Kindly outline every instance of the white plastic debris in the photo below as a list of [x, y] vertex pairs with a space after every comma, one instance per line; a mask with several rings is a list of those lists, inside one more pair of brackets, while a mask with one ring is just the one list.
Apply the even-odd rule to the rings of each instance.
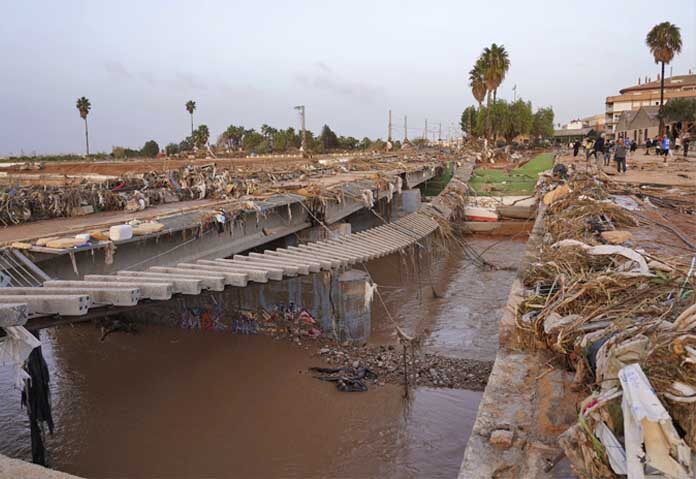
[[123, 225], [119, 225], [111, 226], [109, 230], [109, 237], [112, 241], [127, 240], [133, 237], [133, 229], [131, 225], [125, 224]]
[[374, 207], [375, 199], [374, 201], [374, 196], [372, 191], [368, 189], [364, 190], [363, 189], [362, 196], [363, 202], [365, 206], [365, 207], [370, 208], [370, 209]]
[[610, 465], [612, 469], [616, 474], [625, 475], [627, 474], [627, 464], [626, 453], [623, 447], [611, 430], [604, 422], [600, 421], [595, 425], [594, 432], [595, 436], [598, 438], [606, 450]]
[[638, 264], [636, 270], [632, 271], [642, 274], [652, 276], [649, 270], [648, 264], [643, 256], [638, 253], [634, 250], [623, 246], [613, 245], [605, 245], [591, 246], [580, 241], [569, 239], [564, 239], [553, 244], [553, 247], [567, 247], [576, 246], [581, 248], [591, 255], [619, 255], [627, 258]]
[[377, 283], [372, 283], [365, 281], [365, 295], [364, 299], [365, 305], [365, 310], [369, 310], [373, 300], [374, 294], [377, 288]]
[[3, 328], [7, 334], [4, 338], [0, 338], [0, 365], [6, 366], [10, 366], [14, 369], [15, 377], [15, 385], [20, 389], [24, 389], [24, 381], [29, 379], [29, 375], [24, 371], [23, 366], [33, 349], [41, 345], [40, 341], [23, 326], [12, 326]]
[[645, 479], [645, 465], [650, 466], [674, 479], [692, 479], [691, 458], [691, 450], [679, 436], [668, 413], [657, 397], [652, 387], [639, 364], [635, 363], [620, 369], [619, 377], [623, 391], [622, 403], [628, 479]]

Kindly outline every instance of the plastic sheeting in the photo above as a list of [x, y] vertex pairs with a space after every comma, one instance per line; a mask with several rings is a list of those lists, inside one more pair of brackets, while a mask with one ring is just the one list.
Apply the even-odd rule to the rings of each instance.
[[8, 335], [0, 339], [0, 365], [13, 367], [15, 374], [15, 384], [17, 388], [24, 389], [24, 381], [30, 378], [23, 368], [24, 363], [28, 358], [32, 350], [41, 345], [40, 341], [23, 326], [12, 326], [3, 328]]
[[651, 385], [638, 363], [623, 367], [618, 374], [623, 390], [622, 406], [627, 463], [628, 479], [645, 479], [645, 465], [650, 466], [674, 479], [689, 479], [693, 477], [691, 466], [691, 450], [680, 437], [673, 424], [671, 417], [657, 397]]

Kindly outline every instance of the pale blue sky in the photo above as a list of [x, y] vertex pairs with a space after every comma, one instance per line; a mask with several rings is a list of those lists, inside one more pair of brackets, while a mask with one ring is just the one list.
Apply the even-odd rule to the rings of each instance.
[[695, 0], [632, 1], [500, 1], [494, 2], [436, 1], [198, 1], [76, 1], [0, 0], [0, 57], [4, 61], [0, 73], [0, 154], [78, 152], [83, 150], [83, 129], [74, 101], [83, 94], [91, 100], [90, 138], [93, 151], [110, 151], [113, 145], [139, 147], [151, 137], [161, 145], [182, 139], [189, 133], [189, 119], [183, 104], [190, 99], [197, 101], [196, 123], [207, 123], [214, 138], [230, 123], [258, 128], [264, 122], [279, 128], [300, 123], [292, 106], [306, 104], [308, 127], [317, 132], [325, 122], [341, 135], [386, 137], [387, 110], [391, 108], [398, 126], [408, 114], [411, 135], [421, 134], [425, 117], [433, 127], [441, 121], [445, 135], [449, 124], [457, 123], [462, 110], [474, 102], [467, 85], [467, 73], [483, 47], [493, 42], [506, 45], [512, 66], [498, 96], [511, 99], [515, 83], [519, 94], [537, 106], [553, 106], [559, 122], [604, 111], [604, 97], [648, 74], [655, 77], [658, 71], [643, 41], [651, 26], [667, 19], [681, 27], [684, 49], [673, 63], [674, 74], [696, 70], [696, 4]]

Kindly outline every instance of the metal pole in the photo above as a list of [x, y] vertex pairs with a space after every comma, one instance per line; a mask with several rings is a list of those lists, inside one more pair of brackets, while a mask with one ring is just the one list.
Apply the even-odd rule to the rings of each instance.
[[408, 133], [407, 120], [407, 116], [404, 116], [404, 142], [407, 142], [408, 140]]
[[388, 136], [387, 141], [390, 142], [392, 141], [392, 112], [393, 111], [389, 110], [388, 117]]
[[303, 154], [307, 153], [306, 131], [305, 124], [305, 105], [299, 105], [294, 108], [300, 112], [301, 120], [301, 150]]

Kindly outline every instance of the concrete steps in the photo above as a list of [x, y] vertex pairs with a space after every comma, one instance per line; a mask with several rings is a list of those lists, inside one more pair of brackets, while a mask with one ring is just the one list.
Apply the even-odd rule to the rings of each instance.
[[426, 214], [413, 213], [394, 222], [351, 235], [290, 247], [211, 260], [199, 260], [194, 263], [182, 263], [169, 267], [152, 267], [145, 271], [121, 271], [107, 275], [86, 275], [83, 280], [45, 280], [42, 287], [0, 288], [0, 326], [25, 324], [27, 318], [36, 315], [53, 315], [78, 316], [86, 314], [90, 308], [108, 305], [121, 307], [134, 306], [142, 299], [169, 300], [174, 294], [199, 295], [203, 290], [222, 291], [228, 286], [245, 287], [250, 283], [264, 283], [325, 271], [343, 269], [351, 265], [391, 254], [414, 244], [437, 229], [439, 224]]

